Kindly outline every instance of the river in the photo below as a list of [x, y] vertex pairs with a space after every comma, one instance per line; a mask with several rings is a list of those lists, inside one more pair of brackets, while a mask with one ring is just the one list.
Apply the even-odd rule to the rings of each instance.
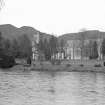
[[105, 74], [101, 73], [97, 73], [79, 72], [36, 72], [32, 71], [34, 72], [23, 73], [23, 74], [12, 72], [0, 72], [0, 105], [105, 105]]

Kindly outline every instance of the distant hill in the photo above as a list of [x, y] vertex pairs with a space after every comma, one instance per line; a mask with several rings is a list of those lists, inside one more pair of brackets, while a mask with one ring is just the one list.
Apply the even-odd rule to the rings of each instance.
[[[32, 40], [34, 33], [36, 36], [37, 31], [39, 33], [40, 37], [43, 41], [45, 39], [49, 40], [51, 38], [51, 34], [48, 34], [35, 29], [33, 27], [27, 26], [23, 26], [19, 28], [16, 27], [10, 24], [3, 24], [5, 25], [0, 25], [0, 32], [1, 32], [3, 37], [6, 38], [10, 39], [11, 40], [15, 38], [17, 38], [22, 35], [26, 34], [29, 38], [31, 40]], [[59, 41], [63, 39], [64, 41], [71, 40], [80, 39], [81, 37], [81, 35], [83, 35], [85, 39], [94, 39], [101, 38], [105, 38], [105, 32], [101, 32], [97, 30], [87, 30], [87, 31], [75, 33], [70, 33], [64, 34], [58, 37], [58, 39]]]
[[73, 40], [80, 39], [82, 35], [83, 36], [84, 36], [85, 39], [94, 39], [101, 38], [105, 38], [105, 32], [101, 32], [97, 30], [87, 30], [87, 31], [75, 33], [72, 33], [64, 34], [58, 37], [58, 39], [59, 41], [63, 39], [65, 41], [69, 40]]
[[41, 32], [37, 30], [32, 27], [27, 26], [23, 26], [19, 28], [16, 27], [10, 24], [3, 24], [5, 25], [0, 25], [0, 32], [1, 32], [3, 37], [11, 40], [15, 38], [17, 38], [22, 35], [26, 34], [29, 38], [31, 40], [32, 40], [34, 33], [36, 36], [37, 32], [38, 32], [40, 36], [40, 38], [44, 40], [44, 39], [48, 39], [48, 41], [51, 36], [52, 35]]
[[10, 39], [14, 38], [15, 36], [16, 38], [16, 35], [18, 32], [17, 33], [18, 29], [18, 28], [14, 26], [9, 24], [4, 24], [6, 25], [0, 25], [0, 32], [1, 32], [3, 37]]
[[47, 34], [42, 32], [39, 32], [41, 40], [42, 39], [43, 40], [47, 39], [48, 41], [51, 37], [51, 34]]

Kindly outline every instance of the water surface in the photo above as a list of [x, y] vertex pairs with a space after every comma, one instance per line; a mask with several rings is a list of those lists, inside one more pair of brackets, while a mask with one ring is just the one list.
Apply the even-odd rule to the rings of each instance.
[[0, 72], [0, 105], [105, 105], [105, 74], [100, 73], [96, 73], [78, 72], [34, 72], [22, 74], [12, 73], [8, 73]]

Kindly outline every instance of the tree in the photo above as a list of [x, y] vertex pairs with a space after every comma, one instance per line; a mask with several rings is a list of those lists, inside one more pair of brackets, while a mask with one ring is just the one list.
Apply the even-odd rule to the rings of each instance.
[[96, 40], [93, 44], [93, 53], [94, 51], [93, 55], [94, 59], [97, 59], [98, 57], [98, 46]]
[[97, 59], [98, 57], [98, 46], [96, 41], [94, 41], [91, 47], [91, 50], [90, 59]]
[[103, 39], [101, 49], [102, 55], [104, 59], [105, 56], [105, 39]]
[[0, 11], [4, 5], [4, 0], [0, 0]]
[[84, 54], [82, 53], [84, 53], [83, 49], [84, 51], [84, 47], [85, 37], [85, 33], [86, 33], [84, 29], [83, 29], [81, 33], [80, 34], [80, 43], [81, 55], [81, 59], [82, 59]]
[[65, 43], [63, 38], [62, 40], [61, 38], [60, 44], [59, 42], [60, 51], [63, 52], [64, 52]]
[[3, 53], [5, 43], [4, 45], [4, 43], [5, 39], [2, 37], [2, 33], [0, 31], [0, 55], [4, 54]]
[[56, 37], [55, 36], [51, 36], [51, 38], [49, 40], [45, 39], [44, 40], [40, 39], [38, 46], [39, 52], [40, 50], [43, 54], [44, 53], [46, 61], [47, 60], [51, 60], [51, 57], [57, 53], [58, 49], [58, 41]]
[[32, 47], [31, 42], [27, 35], [25, 34], [23, 35], [18, 38], [19, 42], [19, 49], [20, 57], [24, 58], [25, 57], [32, 56]]
[[0, 48], [4, 47], [3, 46], [2, 41], [3, 43], [3, 39], [1, 31], [0, 33]]
[[5, 39], [4, 44], [6, 50], [7, 48], [7, 50], [11, 47], [11, 43], [9, 39]]
[[11, 51], [11, 43], [9, 39], [4, 39], [4, 44], [3, 42], [4, 48], [3, 46], [4, 53], [8, 54], [12, 54]]
[[46, 60], [50, 60], [51, 59], [50, 46], [49, 41], [46, 39], [42, 40], [41, 38], [38, 45], [38, 48], [39, 52], [43, 53], [45, 57]]
[[42, 52], [44, 51], [44, 42], [41, 38], [39, 41], [38, 48], [38, 50]]
[[19, 57], [19, 42], [15, 39], [12, 40], [11, 51], [13, 56], [17, 58]]
[[[65, 43], [64, 39], [61, 39], [58, 43], [58, 49], [57, 47], [58, 53], [61, 55], [59, 56], [62, 60], [63, 57], [64, 60], [65, 56]], [[62, 54], [63, 54], [63, 55], [62, 56]]]
[[51, 55], [49, 42], [46, 38], [43, 43], [44, 47], [43, 45], [43, 50], [45, 57], [46, 60], [50, 60], [51, 59]]
[[58, 41], [56, 37], [52, 35], [49, 41], [50, 51], [51, 55], [55, 55], [57, 53], [58, 49]]

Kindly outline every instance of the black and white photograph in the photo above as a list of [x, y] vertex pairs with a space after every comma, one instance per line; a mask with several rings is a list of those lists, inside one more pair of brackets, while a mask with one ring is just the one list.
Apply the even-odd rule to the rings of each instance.
[[105, 105], [105, 0], [0, 0], [0, 105]]

